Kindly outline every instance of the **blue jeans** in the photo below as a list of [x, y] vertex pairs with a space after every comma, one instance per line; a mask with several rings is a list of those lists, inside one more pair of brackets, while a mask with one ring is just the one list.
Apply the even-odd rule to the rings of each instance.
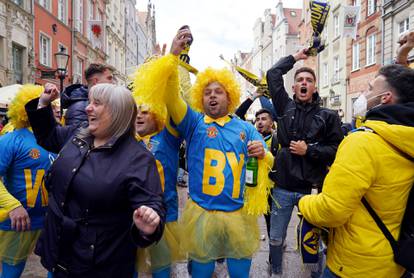
[[331, 271], [327, 266], [324, 270], [323, 274], [322, 274], [321, 278], [340, 278], [340, 276], [338, 276]]
[[286, 236], [288, 225], [290, 221], [292, 212], [294, 207], [298, 204], [299, 200], [304, 194], [293, 192], [277, 187], [273, 191], [273, 197], [277, 202], [280, 207], [278, 207], [274, 202], [272, 205], [270, 231], [270, 254], [272, 262], [272, 272], [278, 274], [282, 273], [283, 246]]

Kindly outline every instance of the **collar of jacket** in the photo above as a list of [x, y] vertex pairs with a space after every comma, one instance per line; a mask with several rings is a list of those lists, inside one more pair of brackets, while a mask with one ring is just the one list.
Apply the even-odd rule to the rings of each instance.
[[293, 95], [293, 98], [298, 107], [305, 108], [310, 107], [319, 106], [320, 100], [321, 100], [318, 92], [316, 91], [315, 91], [312, 96], [312, 102], [308, 103], [304, 103], [298, 102], [295, 95]]
[[403, 125], [404, 126], [414, 127], [414, 102], [410, 102], [408, 103], [398, 104], [382, 105], [372, 109], [367, 112], [366, 116], [366, 120], [372, 120], [383, 121], [389, 124]]
[[[108, 142], [104, 143], [106, 144], [93, 149], [108, 149], [113, 147], [119, 142], [125, 139], [129, 136], [130, 132], [128, 130], [126, 133], [119, 137], [111, 137]], [[79, 137], [79, 133], [73, 138], [73, 143], [79, 146], [86, 145], [90, 148], [93, 146], [93, 138], [95, 138], [91, 135], [88, 136], [83, 138]], [[135, 138], [132, 139], [136, 140]]]
[[205, 115], [204, 118], [204, 122], [207, 124], [213, 123], [213, 122], [223, 127], [225, 124], [231, 121], [231, 117], [228, 115], [225, 116], [217, 119], [214, 119], [210, 117], [207, 115]]

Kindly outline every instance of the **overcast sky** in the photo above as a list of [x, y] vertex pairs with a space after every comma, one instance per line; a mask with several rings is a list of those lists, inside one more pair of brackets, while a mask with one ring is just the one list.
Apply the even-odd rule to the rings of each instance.
[[[273, 13], [278, 0], [201, 0], [194, 1], [188, 0], [152, 0], [151, 2], [155, 5], [156, 17], [156, 25], [157, 39], [160, 44], [167, 43], [169, 50], [169, 45], [179, 27], [186, 24], [189, 25], [194, 37], [194, 41], [190, 51], [191, 60], [190, 64], [202, 71], [206, 66], [220, 67], [226, 66], [218, 57], [222, 53], [229, 61], [238, 50], [245, 51], [250, 51], [253, 44], [253, 26], [256, 19], [262, 17], [266, 8], [271, 8]], [[302, 8], [302, 0], [283, 0], [284, 8]], [[137, 0], [137, 6], [140, 11], [146, 11], [147, 0]]]

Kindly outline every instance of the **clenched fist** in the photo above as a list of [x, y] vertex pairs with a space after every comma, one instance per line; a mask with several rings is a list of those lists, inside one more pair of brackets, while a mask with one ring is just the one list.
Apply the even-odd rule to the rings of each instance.
[[154, 233], [160, 222], [160, 218], [156, 211], [149, 207], [145, 206], [140, 207], [134, 211], [133, 216], [133, 220], [135, 225], [142, 233], [146, 235], [150, 235]]

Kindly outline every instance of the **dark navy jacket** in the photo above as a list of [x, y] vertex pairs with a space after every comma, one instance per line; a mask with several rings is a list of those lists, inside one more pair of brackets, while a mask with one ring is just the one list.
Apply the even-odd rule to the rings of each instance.
[[88, 88], [80, 84], [75, 84], [68, 87], [63, 91], [62, 96], [62, 102], [61, 104], [63, 109], [67, 109], [65, 115], [65, 125], [70, 126], [77, 126], [81, 123], [87, 121], [87, 116], [85, 112], [85, 109], [89, 102], [88, 99]]
[[[26, 108], [32, 128], [39, 144], [46, 149], [60, 153], [46, 175], [46, 186], [49, 191], [49, 206], [43, 231], [34, 252], [40, 256], [43, 266], [54, 273], [54, 277], [133, 277], [137, 246], [145, 247], [161, 238], [165, 220], [165, 211], [160, 181], [154, 157], [133, 136], [128, 134], [112, 140], [99, 148], [92, 148], [93, 137], [82, 138], [78, 133], [79, 129], [73, 126], [59, 127], [54, 120], [50, 106], [37, 110], [38, 98], [26, 104]], [[153, 235], [146, 237], [142, 235], [132, 223], [133, 210], [143, 205], [151, 207], [160, 215], [161, 223]]]

